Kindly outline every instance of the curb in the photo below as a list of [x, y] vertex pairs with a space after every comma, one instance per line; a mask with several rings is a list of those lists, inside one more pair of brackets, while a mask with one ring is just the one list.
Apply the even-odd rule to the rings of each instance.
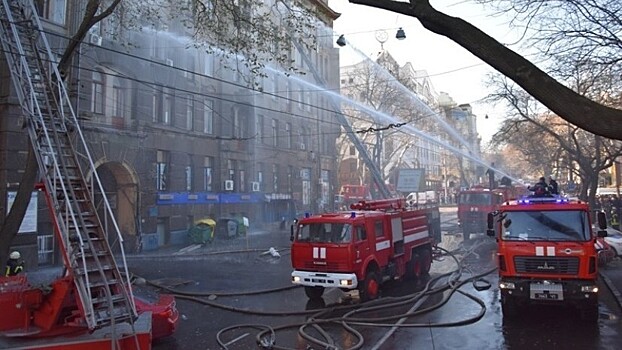
[[600, 277], [605, 281], [605, 283], [612, 293], [616, 299], [617, 302], [620, 309], [622, 309], [622, 294], [617, 288], [614, 284], [612, 280], [604, 273], [603, 272], [599, 272]]

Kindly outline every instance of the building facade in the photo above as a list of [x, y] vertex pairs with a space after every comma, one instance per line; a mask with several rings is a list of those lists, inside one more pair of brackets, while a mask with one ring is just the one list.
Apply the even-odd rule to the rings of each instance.
[[[315, 50], [303, 51], [292, 45], [290, 58], [298, 71], [306, 73], [314, 71], [326, 80], [318, 83], [312, 74], [290, 74], [289, 67], [275, 65], [258, 74], [237, 66], [217, 50], [207, 50], [193, 40], [188, 26], [179, 21], [141, 27], [134, 30], [123, 29], [117, 24], [122, 16], [111, 16], [92, 28], [79, 46], [67, 73], [67, 86], [100, 177], [104, 183], [106, 196], [116, 211], [116, 219], [124, 239], [127, 252], [185, 242], [189, 228], [199, 219], [248, 218], [251, 226], [256, 227], [285, 219], [290, 220], [300, 211], [314, 211], [331, 197], [336, 179], [336, 156], [335, 143], [340, 127], [331, 122], [332, 113], [321, 90], [338, 88], [338, 51], [333, 46], [331, 39], [319, 40]], [[6, 64], [2, 63], [0, 136], [2, 159], [0, 182], [8, 184], [0, 190], [3, 203], [19, 184], [28, 147], [28, 136], [18, 125], [21, 110], [13, 92]], [[84, 2], [71, 0], [44, 0], [36, 2], [51, 46], [60, 55], [80, 23]], [[18, 234], [17, 245], [37, 245], [40, 263], [53, 263], [53, 228], [47, 216], [44, 198], [38, 198], [37, 232]], [[316, 15], [318, 37], [332, 28], [332, 23], [338, 16], [324, 0], [307, 0], [298, 5], [314, 9]], [[0, 214], [0, 225], [8, 209], [4, 204]], [[101, 212], [100, 217], [104, 223], [112, 224]], [[96, 200], [103, 200], [102, 193], [95, 193]]]

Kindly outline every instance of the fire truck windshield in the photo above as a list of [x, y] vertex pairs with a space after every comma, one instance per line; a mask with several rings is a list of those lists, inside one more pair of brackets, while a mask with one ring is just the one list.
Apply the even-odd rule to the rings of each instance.
[[502, 240], [522, 240], [535, 241], [539, 240], [556, 241], [586, 241], [591, 238], [589, 229], [587, 213], [582, 211], [511, 211], [503, 213], [502, 220], [502, 226], [503, 232], [501, 236]]
[[352, 236], [352, 227], [350, 224], [338, 223], [315, 223], [309, 224], [299, 225], [296, 241], [300, 242], [321, 243], [346, 243], [351, 242]]
[[491, 205], [491, 193], [464, 193], [459, 196], [459, 204], [482, 205]]

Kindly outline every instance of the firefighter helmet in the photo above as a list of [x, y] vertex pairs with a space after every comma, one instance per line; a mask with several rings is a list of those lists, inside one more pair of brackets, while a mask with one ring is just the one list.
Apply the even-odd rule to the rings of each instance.
[[10, 259], [20, 259], [21, 255], [18, 251], [14, 251], [10, 253]]

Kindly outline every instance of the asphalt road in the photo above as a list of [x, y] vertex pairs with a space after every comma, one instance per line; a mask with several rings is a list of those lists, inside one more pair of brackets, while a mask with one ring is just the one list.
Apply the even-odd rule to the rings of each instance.
[[[464, 284], [453, 294], [448, 291], [431, 293], [422, 299], [420, 291], [426, 286], [426, 281], [392, 282], [382, 288], [382, 305], [374, 309], [371, 304], [360, 305], [355, 292], [351, 295], [335, 290], [326, 292], [321, 303], [309, 302], [301, 288], [292, 288], [290, 284], [291, 266], [288, 253], [289, 232], [272, 230], [224, 241], [216, 241], [211, 245], [186, 254], [173, 255], [177, 248], [148, 255], [131, 257], [127, 263], [131, 271], [152, 281], [168, 285], [188, 293], [199, 293], [197, 297], [178, 296], [178, 308], [182, 315], [177, 332], [173, 336], [154, 343], [154, 349], [237, 349], [270, 348], [307, 349], [328, 349], [332, 340], [337, 348], [385, 349], [574, 349], [618, 349], [622, 341], [621, 313], [616, 299], [604, 284], [601, 288], [600, 317], [597, 325], [590, 326], [578, 321], [578, 314], [562, 308], [532, 308], [523, 313], [520, 319], [509, 321], [503, 319], [500, 308], [496, 272], [483, 276], [476, 287], [490, 287], [479, 290], [471, 283]], [[467, 257], [461, 275], [452, 282], [464, 281], [494, 268], [494, 244], [484, 244], [475, 251], [480, 255]], [[457, 232], [454, 214], [445, 210], [442, 214], [445, 232], [443, 246], [451, 250], [458, 247], [459, 238], [453, 234]], [[434, 262], [430, 279], [438, 278], [456, 269], [456, 264], [449, 256]], [[320, 328], [299, 326], [312, 319], [342, 318], [361, 317], [360, 324], [322, 323]], [[135, 293], [154, 298], [160, 291], [150, 286], [137, 286]], [[385, 320], [390, 316], [427, 308], [433, 310], [417, 316]], [[257, 343], [257, 337], [263, 330], [268, 336], [262, 338], [267, 344], [263, 347]], [[266, 252], [271, 247], [278, 249], [280, 258]], [[386, 302], [407, 300], [401, 305], [389, 306]], [[327, 343], [322, 345], [308, 341], [306, 337]], [[448, 282], [447, 278], [439, 280], [438, 285]], [[402, 322], [402, 327], [389, 327]], [[275, 337], [269, 338], [271, 327]]]

